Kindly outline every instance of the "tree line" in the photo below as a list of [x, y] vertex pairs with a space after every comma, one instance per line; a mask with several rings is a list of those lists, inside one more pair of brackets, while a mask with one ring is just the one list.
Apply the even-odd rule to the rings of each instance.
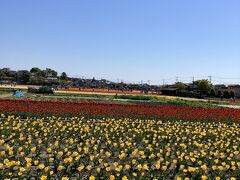
[[25, 70], [14, 71], [9, 68], [0, 69], [0, 84], [12, 84], [31, 85], [35, 85], [65, 88], [73, 87], [78, 88], [107, 89], [111, 89], [121, 91], [132, 91], [136, 90], [146, 94], [150, 92], [156, 93], [160, 93], [168, 95], [202, 98], [207, 97], [230, 98], [234, 98], [235, 96], [234, 92], [227, 89], [225, 90], [220, 90], [214, 87], [209, 81], [204, 79], [195, 81], [191, 83], [187, 84], [181, 82], [177, 82], [171, 85], [161, 86], [145, 84], [129, 84], [121, 82], [119, 83], [111, 82], [104, 79], [98, 80], [94, 78], [90, 79], [85, 79], [68, 77], [65, 71], [60, 74], [56, 71], [50, 68], [42, 69], [34, 67], [29, 70], [31, 71]]
[[201, 98], [205, 97], [218, 98], [224, 98], [226, 99], [235, 98], [235, 92], [226, 88], [227, 89], [219, 89], [217, 88], [213, 85], [206, 79], [201, 79], [203, 80], [198, 80], [193, 82], [189, 85], [187, 85], [181, 82], [177, 82], [174, 84], [169, 86], [169, 87], [173, 87], [177, 89], [177, 90], [175, 93], [175, 95], [180, 96], [193, 97], [197, 97]]
[[55, 85], [66, 84], [68, 80], [68, 77], [66, 73], [64, 72], [62, 72], [59, 76], [57, 72], [51, 68], [41, 69], [37, 67], [33, 67], [30, 71], [26, 70], [22, 70], [14, 71], [7, 68], [0, 69], [0, 81], [2, 84], [7, 83], [17, 84], [28, 85], [28, 84], [35, 85]]

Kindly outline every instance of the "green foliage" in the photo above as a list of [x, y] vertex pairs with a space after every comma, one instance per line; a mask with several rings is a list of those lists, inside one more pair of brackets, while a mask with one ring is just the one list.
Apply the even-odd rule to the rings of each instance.
[[38, 93], [38, 88], [33, 88], [29, 87], [28, 90], [29, 93]]
[[234, 91], [230, 91], [230, 97], [233, 98], [235, 97], [235, 95]]
[[194, 82], [198, 85], [197, 86], [198, 90], [205, 94], [209, 94], [212, 88], [212, 84], [207, 80], [199, 80]]
[[116, 95], [115, 98], [118, 99], [122, 99], [137, 100], [154, 100], [154, 97], [152, 96], [136, 95]]
[[30, 72], [26, 70], [21, 70], [23, 71], [18, 71], [17, 74], [17, 82], [21, 84], [27, 84], [29, 82], [30, 76]]
[[212, 97], [216, 97], [216, 93], [214, 89], [211, 89], [210, 96]]
[[202, 97], [201, 94], [199, 92], [191, 91], [182, 91], [178, 93], [178, 96], [183, 97], [200, 98], [199, 99], [203, 98]]
[[0, 95], [12, 93], [12, 91], [6, 90], [0, 90]]
[[217, 92], [217, 97], [221, 98], [223, 95], [224, 94], [220, 91]]
[[223, 97], [227, 99], [230, 98], [230, 93], [228, 91], [224, 91], [223, 93]]
[[37, 73], [41, 72], [41, 69], [37, 68], [39, 67], [34, 67], [29, 71], [32, 73]]
[[53, 88], [47, 87], [40, 87], [39, 89], [39, 93], [44, 94], [52, 94], [55, 92], [51, 89]]
[[174, 84], [173, 87], [177, 88], [181, 91], [183, 91], [187, 89], [187, 87], [184, 83], [180, 82], [178, 82]]
[[68, 77], [66, 73], [64, 72], [63, 71], [60, 77], [61, 80], [68, 80]]
[[48, 76], [57, 77], [58, 73], [56, 71], [49, 68], [46, 68], [46, 71]]
[[42, 87], [38, 88], [28, 88], [28, 92], [32, 93], [43, 94], [52, 94], [55, 92], [51, 89], [53, 88], [47, 87]]

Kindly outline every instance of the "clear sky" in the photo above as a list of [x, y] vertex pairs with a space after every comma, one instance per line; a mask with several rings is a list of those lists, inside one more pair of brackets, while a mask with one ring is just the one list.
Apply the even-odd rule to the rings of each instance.
[[[16, 70], [21, 69], [29, 69], [36, 66], [42, 68], [50, 67], [60, 72], [64, 71], [71, 76], [103, 78], [114, 80], [120, 79], [129, 82], [150, 81], [155, 84], [162, 83], [163, 77], [166, 81], [173, 81], [177, 75], [181, 81], [190, 80], [192, 76], [199, 77], [213, 75], [216, 82], [228, 81], [229, 82], [236, 81], [240, 82], [240, 1], [236, 0], [112, 0], [43, 0], [36, 1], [29, 0], [0, 0], [0, 67], [9, 67]], [[224, 76], [226, 79], [219, 79]], [[239, 78], [239, 79], [228, 79], [229, 78]]]

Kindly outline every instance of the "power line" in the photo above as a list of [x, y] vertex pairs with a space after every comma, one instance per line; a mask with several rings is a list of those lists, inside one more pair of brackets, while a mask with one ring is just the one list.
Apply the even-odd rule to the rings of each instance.
[[228, 77], [223, 77], [213, 76], [213, 78], [222, 79], [233, 79], [240, 80], [240, 78], [239, 78], [233, 77], [235, 78], [231, 77], [232, 78]]
[[[214, 76], [211, 75], [207, 76], [183, 76], [169, 77], [167, 78], [165, 77], [160, 80], [153, 81], [151, 80], [134, 80], [136, 81], [130, 80], [124, 80], [119, 78], [117, 79], [110, 79], [106, 78], [106, 80], [110, 80], [109, 81], [118, 83], [123, 82], [131, 84], [144, 84], [144, 82], [145, 82], [150, 85], [160, 85], [173, 84], [177, 82], [189, 83], [193, 83], [194, 81], [204, 79], [208, 80], [213, 84], [219, 84], [217, 83], [226, 84], [240, 84], [240, 77], [226, 77]], [[90, 78], [85, 76], [75, 75], [76, 78], [78, 78], [87, 79], [85, 78], [92, 79]]]

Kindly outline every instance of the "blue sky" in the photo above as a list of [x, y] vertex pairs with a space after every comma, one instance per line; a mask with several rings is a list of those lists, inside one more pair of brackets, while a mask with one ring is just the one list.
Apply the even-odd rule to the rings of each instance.
[[[114, 80], [123, 80], [127, 82], [138, 82], [151, 80], [151, 83], [160, 84], [164, 78], [166, 82], [174, 81], [177, 75], [181, 81], [190, 81], [192, 76], [201, 77], [212, 75], [216, 83], [225, 82], [240, 82], [240, 0], [152, 0], [148, 1], [144, 0], [81, 0], [43, 0], [39, 1], [25, 0], [9, 0], [0, 2], [0, 67], [10, 67], [14, 69], [29, 69], [36, 66], [42, 68], [50, 67], [60, 72], [65, 71], [69, 75], [73, 76], [103, 78]], [[226, 79], [219, 78], [224, 76]]]

